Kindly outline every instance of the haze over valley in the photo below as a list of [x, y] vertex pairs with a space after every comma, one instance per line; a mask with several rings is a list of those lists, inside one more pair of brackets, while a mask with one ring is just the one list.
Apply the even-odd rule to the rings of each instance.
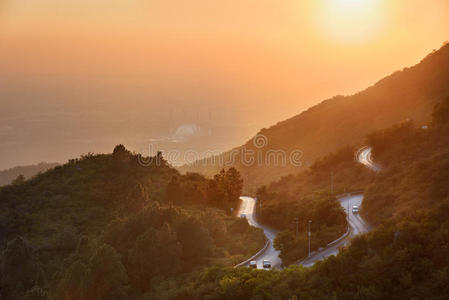
[[0, 300], [278, 300], [415, 299], [438, 300], [449, 299], [449, 4], [448, 0], [237, 0], [221, 1], [199, 0], [68, 0], [0, 1]]
[[[250, 1], [231, 1], [226, 4], [211, 4], [204, 0], [166, 2], [158, 1], [115, 1], [112, 5], [107, 1], [64, 1], [44, 0], [36, 4], [20, 1], [2, 1], [0, 9], [0, 136], [2, 141], [0, 169], [46, 161], [64, 162], [69, 158], [90, 152], [105, 152], [118, 143], [124, 143], [133, 151], [146, 152], [151, 141], [171, 138], [178, 127], [187, 124], [198, 124], [204, 132], [198, 137], [174, 144], [165, 142], [159, 149], [193, 149], [201, 154], [208, 150], [222, 152], [242, 144], [260, 130], [297, 114], [314, 104], [336, 95], [347, 95], [360, 91], [393, 71], [416, 64], [433, 49], [438, 49], [449, 34], [446, 1], [437, 1], [430, 7], [423, 1], [373, 1], [366, 5], [338, 6], [331, 1], [285, 1], [281, 3], [265, 0], [257, 5]], [[366, 21], [351, 29], [350, 22], [359, 23], [363, 17]], [[186, 161], [172, 161], [178, 165]]]

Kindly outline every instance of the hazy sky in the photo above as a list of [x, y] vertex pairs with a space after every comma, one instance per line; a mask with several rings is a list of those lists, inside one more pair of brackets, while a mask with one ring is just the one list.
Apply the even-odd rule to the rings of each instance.
[[148, 139], [169, 134], [172, 126], [209, 120], [214, 128], [214, 139], [196, 141], [199, 148], [209, 145], [221, 150], [240, 144], [259, 129], [298, 113], [309, 106], [336, 94], [349, 94], [364, 88], [394, 71], [414, 64], [449, 38], [449, 1], [445, 0], [232, 0], [222, 1], [200, 0], [13, 0], [0, 0], [0, 139], [3, 148], [0, 152], [0, 168], [43, 160], [64, 160], [88, 151], [108, 151], [115, 142], [126, 142], [135, 150], [140, 150]]

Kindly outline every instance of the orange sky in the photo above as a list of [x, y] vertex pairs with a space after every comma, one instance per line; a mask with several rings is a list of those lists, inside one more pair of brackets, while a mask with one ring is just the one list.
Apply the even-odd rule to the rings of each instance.
[[260, 127], [267, 126], [300, 112], [307, 107], [335, 94], [350, 94], [362, 89], [398, 69], [415, 64], [433, 49], [439, 48], [444, 41], [449, 39], [449, 1], [445, 0], [281, 0], [232, 0], [222, 1], [198, 0], [1, 0], [0, 5], [0, 83], [4, 84], [0, 100], [8, 116], [23, 111], [23, 103], [33, 112], [40, 107], [50, 110], [60, 104], [66, 110], [82, 110], [95, 102], [108, 103], [108, 111], [114, 115], [124, 115], [127, 108], [131, 105], [150, 111], [183, 107], [207, 109], [223, 115], [222, 119], [239, 124], [239, 134], [225, 146], [237, 145], [255, 133]]
[[449, 2], [445, 0], [426, 1], [422, 0], [313, 0], [309, 1], [243, 0], [218, 1], [200, 0], [156, 1], [102, 0], [17, 0], [2, 1], [0, 29], [0, 64], [1, 74], [24, 76], [44, 74], [112, 76], [150, 76], [160, 84], [173, 87], [199, 84], [219, 85], [257, 99], [257, 95], [279, 95], [276, 100], [289, 109], [336, 94], [355, 92], [394, 70], [416, 63], [429, 52], [449, 38]]

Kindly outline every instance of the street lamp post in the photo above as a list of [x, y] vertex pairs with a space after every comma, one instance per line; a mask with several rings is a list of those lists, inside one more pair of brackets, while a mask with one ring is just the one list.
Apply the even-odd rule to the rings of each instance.
[[347, 216], [347, 225], [349, 231], [349, 227], [350, 213], [350, 199], [348, 199], [348, 203]]
[[310, 232], [311, 228], [310, 230], [311, 222], [313, 221], [309, 220], [308, 223], [308, 257], [310, 257], [311, 247], [311, 230]]

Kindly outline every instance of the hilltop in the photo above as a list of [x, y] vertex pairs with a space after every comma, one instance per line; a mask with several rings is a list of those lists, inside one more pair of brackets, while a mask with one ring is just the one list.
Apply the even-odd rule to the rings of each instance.
[[165, 161], [160, 153], [153, 157], [145, 157], [130, 152], [122, 145], [117, 145], [112, 154], [87, 154], [38, 175], [28, 180], [22, 179], [0, 188], [0, 299], [136, 299], [141, 295], [154, 293], [154, 286], [185, 278], [209, 266], [232, 266], [250, 256], [264, 246], [265, 240], [262, 230], [250, 226], [246, 220], [231, 216], [229, 208], [237, 206], [242, 185], [240, 175], [233, 169], [224, 170], [211, 179], [195, 174], [181, 175]]
[[[418, 125], [428, 123], [432, 109], [436, 103], [442, 100], [449, 92], [449, 43], [428, 55], [417, 65], [397, 71], [361, 92], [350, 96], [336, 96], [308, 109], [300, 114], [279, 123], [267, 129], [263, 129], [257, 134], [265, 137], [266, 145], [262, 148], [255, 147], [253, 139], [249, 140], [246, 144], [226, 152], [219, 158], [200, 160], [191, 165], [181, 167], [180, 171], [194, 171], [210, 176], [222, 167], [223, 163], [229, 162], [241, 172], [245, 182], [247, 191], [253, 191], [262, 184], [266, 184], [285, 175], [298, 172], [311, 164], [314, 160], [337, 150], [347, 145], [357, 145], [362, 143], [366, 135], [375, 130], [385, 128], [406, 120], [412, 120]], [[267, 150], [283, 150], [288, 154], [295, 150], [300, 150], [302, 154], [301, 165], [291, 164], [289, 159], [285, 165], [276, 165], [272, 163], [266, 163], [246, 165], [242, 162], [243, 158], [241, 154], [243, 149], [261, 152], [265, 162]]]

